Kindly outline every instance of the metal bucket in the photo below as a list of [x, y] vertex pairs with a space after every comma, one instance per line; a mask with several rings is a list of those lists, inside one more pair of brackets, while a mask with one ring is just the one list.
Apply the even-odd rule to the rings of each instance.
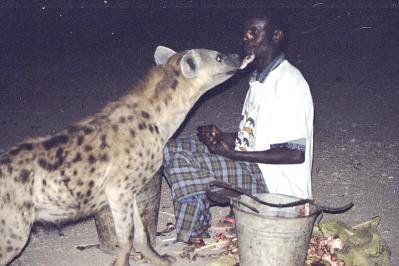
[[[149, 235], [151, 245], [155, 248], [156, 242], [156, 233], [160, 203], [161, 189], [162, 177], [160, 174], [156, 174], [152, 180], [138, 193], [137, 198], [138, 206], [143, 223], [146, 227]], [[113, 219], [109, 208], [108, 206], [94, 216], [98, 236], [99, 242], [99, 249], [105, 253], [110, 254], [115, 254], [115, 249], [118, 243], [117, 241]]]
[[[245, 195], [231, 199], [236, 221], [236, 229], [240, 261], [240, 265], [244, 266], [263, 265], [269, 266], [274, 265], [296, 266], [303, 265], [306, 259], [309, 242], [315, 220], [319, 212], [318, 208], [310, 202], [308, 215], [303, 216], [304, 205], [280, 208], [267, 206]], [[299, 198], [283, 195], [262, 193], [255, 196], [261, 200], [275, 204], [284, 204], [300, 200]], [[259, 213], [255, 213], [256, 209]]]

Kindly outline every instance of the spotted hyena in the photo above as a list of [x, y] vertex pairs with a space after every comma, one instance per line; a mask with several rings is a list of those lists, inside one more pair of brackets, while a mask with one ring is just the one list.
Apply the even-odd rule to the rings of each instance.
[[105, 206], [110, 205], [119, 247], [115, 265], [128, 265], [128, 258], [132, 245], [154, 264], [169, 264], [173, 259], [166, 255], [160, 256], [148, 242], [147, 232], [138, 213], [136, 194], [161, 167], [163, 146], [176, 130], [197, 99], [206, 91], [231, 77], [241, 64], [236, 55], [224, 55], [216, 51], [201, 49], [195, 49], [177, 53], [169, 48], [158, 46], [154, 55], [157, 66], [152, 69], [144, 80], [128, 94], [116, 101], [109, 104], [100, 112], [51, 136], [28, 140], [0, 154], [0, 265], [5, 265], [21, 252], [28, 240], [33, 223], [37, 221], [51, 222], [59, 224], [66, 220], [73, 220], [97, 213]]

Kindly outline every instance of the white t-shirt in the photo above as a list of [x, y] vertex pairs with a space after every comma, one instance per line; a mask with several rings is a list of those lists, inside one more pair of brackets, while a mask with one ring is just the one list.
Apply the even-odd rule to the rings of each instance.
[[295, 196], [301, 198], [312, 198], [311, 183], [311, 174], [313, 154], [313, 102], [309, 87], [301, 72], [285, 59], [282, 63], [269, 73], [263, 83], [251, 79], [249, 89], [244, 103], [238, 136], [235, 149], [241, 151], [262, 151], [270, 149], [271, 145], [283, 143], [297, 144], [301, 147], [305, 146], [305, 162], [301, 164], [258, 164], [261, 170], [270, 193], [276, 193]]

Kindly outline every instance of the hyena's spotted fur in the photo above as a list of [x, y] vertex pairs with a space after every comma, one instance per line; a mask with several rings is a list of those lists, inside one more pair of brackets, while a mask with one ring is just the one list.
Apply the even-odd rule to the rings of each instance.
[[[158, 47], [155, 53], [157, 65], [142, 83], [121, 99], [108, 105], [100, 112], [56, 134], [42, 138], [35, 138], [15, 146], [8, 151], [0, 154], [0, 265], [5, 265], [21, 252], [29, 237], [32, 225], [36, 220], [57, 223], [94, 214], [109, 203], [114, 221], [119, 247], [115, 265], [128, 265], [128, 258], [132, 244], [156, 265], [170, 263], [171, 257], [159, 255], [148, 242], [145, 228], [138, 213], [136, 194], [161, 167], [163, 146], [179, 126], [194, 103], [204, 92], [232, 76], [239, 66], [237, 56], [226, 56], [212, 50], [196, 49], [177, 53], [165, 47]], [[131, 229], [134, 225], [134, 239]]]

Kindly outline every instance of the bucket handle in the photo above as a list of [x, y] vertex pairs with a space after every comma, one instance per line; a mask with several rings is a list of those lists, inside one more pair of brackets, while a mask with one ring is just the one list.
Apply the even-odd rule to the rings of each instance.
[[[249, 197], [262, 204], [270, 207], [279, 208], [293, 207], [301, 205], [308, 203], [312, 203], [317, 209], [319, 213], [323, 212], [336, 214], [337, 213], [341, 213], [346, 211], [353, 207], [353, 202], [350, 202], [345, 205], [341, 207], [329, 207], [316, 204], [313, 200], [309, 199], [301, 199], [293, 202], [282, 204], [277, 204], [264, 201], [253, 195], [244, 191], [241, 189], [231, 185], [231, 184], [224, 182], [215, 180], [208, 183], [208, 191], [210, 191], [212, 187], [216, 186], [221, 187], [238, 192], [238, 193], [243, 194]], [[257, 213], [260, 212], [254, 207], [248, 205], [248, 204], [238, 201], [242, 204]]]

